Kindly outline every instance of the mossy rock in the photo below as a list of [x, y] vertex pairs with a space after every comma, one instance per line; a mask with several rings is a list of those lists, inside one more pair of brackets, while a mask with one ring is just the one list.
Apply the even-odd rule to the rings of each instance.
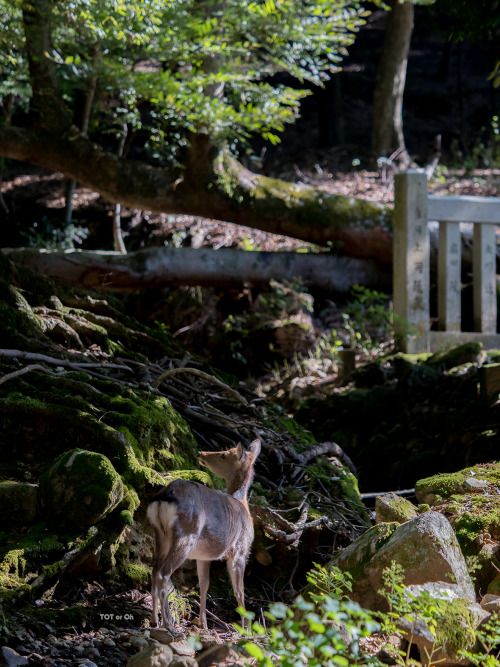
[[482, 357], [487, 357], [483, 350], [483, 346], [481, 342], [468, 342], [445, 351], [435, 353], [427, 359], [426, 364], [433, 366], [438, 366], [449, 369], [469, 363], [476, 363], [480, 361]]
[[487, 463], [466, 468], [454, 473], [437, 475], [420, 480], [416, 485], [416, 494], [419, 501], [427, 503], [447, 517], [452, 524], [461, 548], [466, 557], [474, 558], [479, 568], [476, 574], [476, 588], [485, 590], [497, 573], [500, 563], [497, 553], [497, 547], [500, 540], [500, 463]]
[[52, 520], [59, 520], [63, 523], [84, 526], [90, 526], [97, 523], [118, 506], [124, 495], [124, 487], [120, 476], [116, 471], [107, 457], [96, 452], [74, 449], [57, 458], [51, 467], [40, 477], [40, 488], [44, 510]]
[[419, 648], [422, 664], [426, 664], [431, 653], [433, 664], [447, 665], [460, 663], [460, 650], [472, 650], [476, 640], [475, 629], [489, 614], [475, 602], [464, 598], [459, 588], [454, 584], [446, 582], [434, 582], [421, 585], [410, 586], [405, 589], [405, 597], [409, 600], [415, 599], [423, 604], [424, 608], [432, 608], [434, 599], [438, 605], [434, 613], [436, 625], [432, 634], [422, 614], [416, 622], [412, 616], [398, 619], [398, 628]]
[[[398, 523], [394, 522], [374, 525], [332, 560], [328, 565], [337, 567], [344, 572], [349, 572], [352, 576], [354, 601], [362, 601], [367, 605], [375, 605], [376, 595], [365, 575], [365, 568], [378, 550], [389, 540], [398, 527]], [[311, 592], [316, 592], [313, 588]]]
[[37, 514], [38, 489], [37, 485], [25, 482], [19, 482], [12, 480], [0, 481], [0, 514], [3, 522], [8, 523], [24, 524], [31, 523], [35, 518]]
[[416, 483], [415, 492], [419, 502], [435, 505], [456, 495], [470, 494], [474, 495], [479, 492], [486, 492], [490, 491], [496, 493], [495, 489], [500, 489], [500, 463], [488, 463], [469, 467], [453, 473], [445, 473], [422, 479]]
[[393, 522], [403, 523], [416, 517], [417, 515], [417, 509], [410, 501], [394, 493], [389, 493], [376, 497], [375, 503], [376, 523]]
[[404, 585], [421, 584], [431, 581], [445, 581], [452, 576], [463, 592], [463, 597], [474, 598], [474, 589], [462, 554], [452, 528], [448, 521], [439, 513], [430, 511], [402, 524], [395, 523], [382, 523], [374, 526], [340, 553], [331, 563], [343, 571], [351, 573], [353, 582], [352, 598], [362, 606], [374, 610], [385, 610], [388, 602], [379, 595], [383, 582], [383, 571], [395, 562], [402, 566], [404, 571]]
[[31, 383], [22, 378], [12, 382], [9, 393], [0, 391], [0, 422], [4, 427], [0, 432], [0, 458], [2, 463], [12, 465], [21, 463], [31, 466], [34, 471], [48, 465], [55, 457], [76, 446], [91, 451], [96, 451], [108, 457], [119, 474], [141, 494], [148, 485], [164, 484], [159, 474], [178, 469], [188, 469], [197, 465], [197, 447], [188, 425], [172, 407], [166, 398], [146, 392], [124, 389], [118, 383], [86, 377], [82, 379], [76, 372], [57, 379], [34, 372]]

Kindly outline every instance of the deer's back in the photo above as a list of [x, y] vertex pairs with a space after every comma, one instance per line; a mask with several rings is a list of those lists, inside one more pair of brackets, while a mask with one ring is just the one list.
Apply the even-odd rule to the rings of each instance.
[[156, 496], [150, 505], [148, 513], [151, 523], [158, 529], [157, 523], [161, 520], [163, 533], [171, 533], [172, 539], [176, 540], [191, 536], [198, 536], [194, 550], [186, 557], [201, 560], [215, 560], [228, 558], [243, 554], [246, 559], [253, 539], [253, 522], [247, 509], [242, 503], [226, 493], [216, 491], [195, 482], [179, 479], [172, 482]]

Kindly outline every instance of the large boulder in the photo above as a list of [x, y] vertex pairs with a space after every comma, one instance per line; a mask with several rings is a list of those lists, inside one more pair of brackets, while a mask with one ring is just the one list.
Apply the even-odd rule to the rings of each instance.
[[500, 579], [497, 579], [500, 562], [500, 463], [488, 463], [466, 468], [454, 473], [439, 474], [418, 481], [415, 488], [418, 502], [427, 504], [447, 517], [452, 525], [463, 553], [468, 558], [472, 558], [476, 565], [476, 589], [499, 595], [500, 591]]
[[389, 567], [393, 561], [402, 566], [404, 570], [404, 584], [408, 585], [432, 582], [455, 582], [464, 598], [475, 602], [475, 591], [463, 556], [451, 525], [443, 515], [437, 512], [428, 511], [403, 524], [392, 523], [376, 525], [347, 548], [330, 563], [353, 575], [353, 587], [352, 596], [361, 606], [374, 610], [386, 610], [386, 600], [377, 592], [382, 588], [383, 582], [382, 577], [384, 569]]
[[43, 507], [51, 519], [56, 519], [66, 524], [75, 524], [79, 526], [90, 526], [101, 520], [119, 504], [125, 494], [121, 478], [107, 457], [97, 452], [75, 449], [60, 455], [40, 478], [40, 487]]

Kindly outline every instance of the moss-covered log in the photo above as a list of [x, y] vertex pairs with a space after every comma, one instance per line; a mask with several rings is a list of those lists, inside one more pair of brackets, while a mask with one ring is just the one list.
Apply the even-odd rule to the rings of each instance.
[[377, 204], [338, 195], [332, 195], [312, 186], [290, 183], [251, 172], [226, 154], [206, 155], [203, 170], [187, 165], [182, 174], [175, 170], [162, 169], [134, 160], [123, 160], [89, 140], [73, 126], [56, 135], [46, 131], [4, 126], [0, 128], [0, 156], [24, 161], [58, 171], [99, 193], [110, 201], [137, 208], [174, 214], [188, 214], [214, 218], [300, 239], [322, 245], [338, 242], [345, 253], [357, 257], [374, 258], [387, 263], [392, 259], [392, 211]]

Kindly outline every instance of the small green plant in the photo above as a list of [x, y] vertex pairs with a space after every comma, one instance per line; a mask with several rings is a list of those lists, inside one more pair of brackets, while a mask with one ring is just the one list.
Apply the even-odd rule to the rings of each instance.
[[472, 580], [474, 582], [476, 578], [476, 572], [480, 571], [483, 566], [478, 555], [474, 554], [475, 555], [470, 555], [466, 557], [467, 569]]
[[388, 296], [384, 293], [369, 289], [360, 285], [354, 285], [352, 289], [353, 300], [348, 303], [343, 315], [344, 327], [348, 334], [352, 347], [359, 347], [368, 352], [379, 346], [379, 341], [393, 337], [393, 312], [388, 306]]
[[40, 247], [50, 250], [58, 249], [63, 250], [73, 249], [88, 237], [89, 231], [88, 229], [72, 223], [66, 224], [62, 221], [57, 219], [52, 219], [46, 216], [42, 216], [39, 222], [33, 222], [32, 226], [23, 234], [27, 246]]
[[307, 582], [313, 587], [314, 591], [310, 591], [309, 595], [314, 602], [321, 602], [321, 598], [325, 595], [329, 595], [341, 599], [347, 597], [352, 591], [352, 575], [347, 572], [342, 572], [338, 567], [327, 568], [313, 562], [314, 568], [307, 575]]
[[379, 630], [380, 626], [371, 613], [363, 609], [356, 603], [324, 595], [318, 603], [308, 602], [299, 596], [290, 608], [281, 603], [273, 604], [265, 616], [271, 623], [269, 631], [259, 623], [252, 623], [252, 629], [255, 636], [262, 639], [267, 633], [267, 641], [265, 645], [247, 641], [243, 645], [259, 667], [270, 667], [277, 663], [282, 667], [346, 667], [350, 665], [383, 665], [378, 659], [367, 654], [362, 647], [360, 639], [371, 635]]
[[431, 664], [433, 656], [439, 648], [436, 637], [438, 622], [441, 617], [441, 601], [430, 596], [425, 590], [421, 595], [417, 596], [408, 593], [403, 583], [404, 577], [404, 568], [393, 561], [389, 567], [383, 571], [383, 587], [379, 592], [387, 601], [389, 605], [389, 613], [381, 615], [381, 624], [384, 631], [389, 635], [401, 630], [401, 626], [405, 628], [408, 640], [407, 650], [397, 650], [393, 656], [395, 663], [404, 667], [410, 664], [410, 649], [417, 624], [419, 620], [423, 620], [432, 636], [434, 641], [430, 652], [425, 648], [426, 660], [422, 663], [427, 666]]
[[383, 587], [379, 592], [389, 603], [389, 613], [379, 615], [383, 632], [388, 635], [404, 630], [408, 643], [407, 650], [392, 651], [395, 662], [402, 667], [408, 667], [412, 661], [410, 657], [410, 650], [418, 624], [423, 622], [432, 639], [430, 650], [424, 646], [420, 661], [424, 667], [429, 667], [437, 662], [436, 655], [441, 648], [446, 647], [446, 652], [452, 656], [456, 653], [460, 654], [464, 646], [471, 646], [474, 642], [474, 633], [471, 627], [463, 625], [463, 618], [469, 614], [469, 620], [473, 624], [472, 613], [468, 613], [462, 602], [451, 598], [439, 599], [424, 590], [418, 595], [413, 594], [403, 585], [404, 573], [402, 566], [393, 562], [383, 573]]
[[240, 240], [239, 246], [245, 251], [254, 251], [258, 250], [258, 246], [256, 245], [255, 241], [251, 239], [246, 236], [244, 236], [242, 240], [241, 242]]
[[479, 626], [476, 631], [476, 635], [478, 642], [482, 648], [482, 651], [472, 651], [464, 650], [460, 651], [460, 657], [470, 660], [473, 664], [479, 667], [500, 667], [500, 620], [497, 614], [493, 614], [490, 618]]
[[[255, 660], [258, 667], [271, 667], [277, 663], [282, 667], [347, 667], [351, 665], [382, 667], [382, 660], [368, 652], [369, 643], [365, 639], [376, 634], [379, 640], [387, 640], [385, 647], [396, 665], [407, 667], [416, 663], [410, 656], [410, 649], [417, 625], [423, 621], [433, 640], [430, 650], [423, 649], [420, 663], [425, 667], [436, 664], [436, 652], [446, 644], [453, 654], [454, 629], [461, 624], [456, 620], [450, 625], [448, 617], [454, 615], [453, 607], [457, 601], [436, 599], [427, 592], [417, 595], [411, 594], [403, 583], [405, 570], [394, 562], [383, 572], [383, 587], [379, 592], [387, 601], [389, 609], [387, 613], [366, 611], [348, 598], [352, 588], [352, 577], [336, 568], [315, 567], [308, 575], [309, 588], [306, 599], [300, 595], [290, 607], [281, 603], [273, 604], [264, 616], [270, 624], [252, 622], [255, 615], [240, 608], [239, 612], [247, 619], [249, 630], [238, 628], [246, 637], [241, 644]], [[457, 655], [467, 657], [480, 667], [500, 667], [498, 659], [500, 650], [500, 622], [497, 618], [482, 626], [477, 634], [484, 650], [477, 653], [460, 650]], [[390, 636], [406, 634], [408, 642], [407, 650], [400, 650], [388, 643]], [[470, 646], [474, 643], [474, 634], [471, 628], [461, 629], [462, 639]], [[452, 646], [448, 645], [450, 638], [445, 629], [452, 632]]]

